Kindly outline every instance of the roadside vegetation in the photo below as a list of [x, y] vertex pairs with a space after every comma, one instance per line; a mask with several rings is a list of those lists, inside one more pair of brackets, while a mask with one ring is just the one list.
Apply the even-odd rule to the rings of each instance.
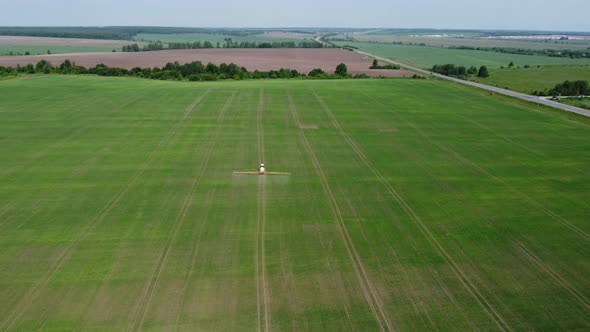
[[590, 97], [577, 97], [573, 98], [562, 98], [558, 99], [558, 101], [564, 104], [586, 109], [590, 109]]
[[590, 96], [590, 87], [588, 81], [583, 81], [567, 81], [558, 84], [552, 89], [543, 94], [539, 93], [538, 95], [563, 96], [569, 96], [573, 97], [580, 96]]
[[436, 65], [429, 69], [433, 72], [447, 76], [458, 77], [456, 78], [466, 79], [470, 77], [475, 76], [482, 78], [489, 77], [489, 73], [486, 66], [480, 66], [479, 68], [472, 66], [468, 68], [464, 66], [458, 66], [454, 64], [448, 64], [444, 65]]
[[[448, 48], [421, 46], [411, 46], [395, 44], [371, 43], [362, 43], [347, 41], [335, 41], [335, 45], [347, 45], [378, 55], [421, 67], [440, 74], [478, 82], [524, 93], [542, 96], [550, 96], [561, 93], [555, 89], [556, 85], [565, 81], [590, 80], [590, 59], [583, 57], [567, 56], [549, 56], [553, 51], [541, 52], [522, 52], [522, 54], [512, 54], [501, 52], [486, 51], [467, 48]], [[456, 61], [460, 60], [461, 64], [457, 65], [450, 62], [443, 64], [445, 60]], [[440, 61], [429, 66], [433, 61]]]
[[398, 70], [402, 68], [398, 65], [392, 64], [380, 65], [378, 60], [376, 59], [374, 59], [370, 69], [381, 69], [394, 70]]
[[531, 94], [535, 94], [535, 92], [551, 90], [557, 84], [567, 80], [572, 81], [581, 80], [590, 81], [590, 65], [563, 65], [541, 66], [529, 66], [525, 65], [511, 68], [507, 67], [501, 68], [489, 68], [490, 77], [483, 79], [475, 76], [470, 79], [475, 81], [524, 93]]

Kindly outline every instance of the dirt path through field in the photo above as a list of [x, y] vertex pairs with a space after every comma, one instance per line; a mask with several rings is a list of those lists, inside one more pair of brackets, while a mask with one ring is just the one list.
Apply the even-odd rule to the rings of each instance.
[[[258, 330], [261, 330], [262, 323], [260, 305], [260, 299], [261, 297], [264, 309], [264, 331], [270, 331], [270, 320], [269, 301], [268, 286], [266, 272], [265, 239], [266, 209], [266, 199], [265, 176], [258, 176], [258, 214], [256, 238], [256, 264], [258, 300]], [[260, 88], [259, 101], [257, 113], [257, 120], [258, 154], [260, 163], [264, 163], [265, 158], [264, 147], [264, 134], [262, 122], [262, 118], [264, 107], [264, 90]], [[262, 287], [262, 295], [260, 289]]]

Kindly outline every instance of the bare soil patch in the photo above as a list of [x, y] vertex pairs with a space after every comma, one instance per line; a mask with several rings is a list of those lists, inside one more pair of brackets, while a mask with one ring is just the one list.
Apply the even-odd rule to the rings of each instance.
[[319, 129], [319, 126], [317, 125], [302, 125], [304, 124], [300, 125], [300, 128], [303, 129], [311, 129], [315, 130]]
[[396, 128], [382, 128], [378, 130], [381, 133], [389, 133], [396, 132], [399, 130]]
[[[135, 43], [131, 41], [111, 40], [86, 39], [70, 38], [33, 37], [20, 36], [0, 36], [0, 45], [23, 46], [59, 46], [82, 47], [107, 47], [120, 48], [123, 46]], [[143, 44], [142, 42], [137, 44]]]
[[169, 62], [188, 63], [194, 61], [200, 61], [205, 64], [210, 62], [215, 64], [228, 63], [235, 63], [246, 68], [250, 71], [257, 70], [261, 71], [276, 70], [283, 68], [295, 69], [300, 72], [307, 73], [313, 69], [320, 68], [326, 72], [333, 73], [338, 64], [345, 63], [351, 74], [365, 74], [371, 76], [400, 77], [412, 77], [414, 73], [403, 70], [370, 70], [372, 62], [369, 58], [353, 52], [337, 49], [202, 49], [198, 50], [174, 50], [132, 53], [81, 53], [46, 55], [0, 57], [0, 66], [12, 66], [34, 64], [40, 60], [44, 59], [57, 66], [67, 59], [85, 67], [92, 67], [101, 63], [111, 67], [117, 67], [130, 69], [134, 67], [163, 67]]

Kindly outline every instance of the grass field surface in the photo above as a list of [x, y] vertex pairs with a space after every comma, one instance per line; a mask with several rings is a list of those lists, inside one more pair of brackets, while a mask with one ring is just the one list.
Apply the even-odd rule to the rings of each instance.
[[400, 45], [376, 43], [350, 42], [334, 42], [339, 46], [348, 45], [357, 47], [367, 52], [412, 64], [425, 68], [431, 68], [436, 64], [453, 64], [467, 66], [474, 66], [478, 67], [484, 65], [490, 68], [499, 68], [502, 66], [507, 67], [510, 62], [520, 66], [529, 65], [590, 65], [590, 59], [577, 59], [526, 55], [508, 54], [495, 52], [470, 50], [451, 49], [438, 47], [418, 46]]
[[52, 54], [84, 53], [103, 52], [112, 52], [112, 50], [121, 51], [121, 47], [102, 47], [80, 46], [81, 47], [73, 46], [37, 46], [33, 45], [29, 46], [15, 45], [0, 45], [0, 56], [12, 54], [19, 54], [23, 55], [28, 52], [32, 55], [41, 55], [48, 54], [48, 50]]
[[20, 36], [0, 36], [0, 55], [17, 54], [24, 54], [28, 51], [31, 55], [46, 54], [48, 50], [53, 54], [78, 53], [105, 52], [111, 52], [112, 50], [121, 51], [122, 47], [131, 43], [130, 41], [88, 39], [66, 38], [32, 37]]
[[574, 106], [587, 109], [590, 109], [590, 98], [579, 99], [575, 98], [577, 99], [564, 99], [560, 100], [560, 102]]
[[[423, 80], [261, 81], [197, 84], [94, 77], [36, 76], [0, 82], [0, 330], [253, 330], [590, 330], [590, 234], [589, 215], [590, 120], [439, 81]], [[239, 176], [232, 172], [252, 170], [265, 161], [268, 171], [291, 173], [285, 176]]]
[[544, 66], [538, 67], [534, 66], [530, 68], [491, 69], [489, 78], [472, 78], [478, 82], [501, 87], [525, 93], [530, 93], [534, 91], [544, 91], [554, 88], [556, 84], [562, 83], [567, 80], [572, 81], [581, 80], [590, 81], [590, 65], [568, 65], [560, 66], [557, 65], [553, 66]]

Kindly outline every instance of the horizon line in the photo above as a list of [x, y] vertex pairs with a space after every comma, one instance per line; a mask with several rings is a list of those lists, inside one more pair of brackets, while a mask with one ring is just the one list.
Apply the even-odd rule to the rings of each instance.
[[409, 28], [403, 27], [353, 27], [331, 26], [270, 26], [266, 27], [258, 26], [244, 26], [240, 27], [224, 26], [186, 26], [164, 25], [2, 25], [0, 28], [131, 28], [135, 27], [142, 28], [169, 28], [202, 29], [250, 30], [265, 30], [306, 29], [320, 29], [363, 30], [414, 30], [437, 31], [473, 31], [496, 32], [500, 31], [513, 32], [543, 32], [566, 33], [590, 33], [590, 31], [576, 30], [551, 30], [539, 29], [493, 28], [445, 28], [423, 27], [413, 27]]

